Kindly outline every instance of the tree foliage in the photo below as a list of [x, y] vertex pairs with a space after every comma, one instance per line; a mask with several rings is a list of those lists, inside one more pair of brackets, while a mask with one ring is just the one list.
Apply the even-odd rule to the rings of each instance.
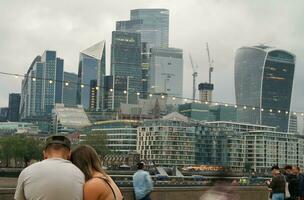
[[101, 157], [103, 157], [110, 152], [107, 146], [107, 136], [104, 132], [100, 131], [94, 131], [92, 132], [87, 134], [85, 138], [85, 140], [81, 141], [81, 144], [86, 144], [92, 146]]
[[5, 167], [10, 167], [10, 164], [12, 160], [15, 164], [15, 166], [19, 165], [16, 163], [22, 163], [22, 166], [28, 166], [29, 162], [33, 159], [38, 160], [42, 159], [42, 149], [43, 145], [41, 141], [35, 138], [31, 137], [27, 137], [23, 135], [12, 135], [10, 136], [1, 137], [0, 140], [0, 158], [5, 165]]

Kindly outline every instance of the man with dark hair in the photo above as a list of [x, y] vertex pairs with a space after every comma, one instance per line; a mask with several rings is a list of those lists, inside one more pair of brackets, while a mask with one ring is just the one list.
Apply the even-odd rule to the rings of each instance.
[[273, 177], [271, 181], [268, 181], [266, 182], [268, 185], [272, 190], [271, 196], [272, 200], [284, 200], [285, 196], [285, 178], [282, 174], [281, 176], [280, 170], [278, 166], [274, 166], [271, 168], [271, 172]]
[[288, 165], [287, 164], [284, 168], [285, 170], [285, 174], [286, 181], [288, 184], [288, 188], [290, 195], [290, 197], [288, 198], [285, 199], [287, 200], [298, 200], [299, 196], [299, 180], [296, 174], [293, 173], [294, 170], [292, 166]]
[[133, 176], [133, 186], [136, 200], [151, 200], [150, 195], [153, 189], [153, 185], [151, 177], [149, 173], [143, 170], [144, 168], [144, 162], [141, 162], [137, 164], [137, 171]]
[[44, 157], [44, 160], [31, 165], [23, 170], [19, 176], [14, 198], [17, 200], [38, 199], [49, 200], [65, 200], [69, 199], [78, 200], [83, 200], [83, 193], [84, 175], [80, 170], [69, 161], [71, 153], [71, 143], [69, 139], [64, 136], [56, 135], [47, 138], [43, 153]]

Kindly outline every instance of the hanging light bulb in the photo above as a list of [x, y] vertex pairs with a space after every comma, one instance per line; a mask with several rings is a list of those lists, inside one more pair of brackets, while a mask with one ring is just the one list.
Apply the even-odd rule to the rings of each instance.
[[253, 107], [252, 106], [252, 110], [255, 110], [257, 108]]
[[97, 86], [94, 88], [97, 90], [99, 90], [99, 87]]
[[113, 92], [113, 89], [111, 88], [108, 90], [111, 92]]
[[261, 109], [262, 113], [264, 110], [262, 107]]
[[172, 96], [172, 100], [175, 100], [177, 98], [173, 97]]
[[122, 92], [125, 94], [128, 92], [125, 90]]
[[243, 109], [247, 109], [246, 105], [245, 107], [244, 105]]
[[141, 94], [138, 92], [135, 94], [138, 96]]
[[52, 84], [54, 82], [51, 80], [49, 80], [49, 83]]
[[278, 113], [281, 113], [280, 109], [279, 111], [278, 109]]
[[152, 97], [154, 95], [150, 94], [149, 93], [149, 97]]
[[272, 112], [274, 110], [270, 109], [269, 112]]
[[225, 104], [225, 107], [228, 107], [228, 104]]
[[81, 84], [81, 88], [84, 88], [84, 84]]
[[239, 106], [236, 105], [233, 107], [237, 108]]
[[68, 86], [70, 84], [67, 82], [65, 82], [65, 86]]
[[32, 81], [36, 81], [36, 78], [34, 77], [33, 76]]

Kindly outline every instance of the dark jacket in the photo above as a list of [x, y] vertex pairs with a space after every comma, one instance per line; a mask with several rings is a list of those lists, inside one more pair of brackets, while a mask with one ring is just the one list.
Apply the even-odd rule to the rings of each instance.
[[286, 177], [286, 181], [287, 181], [289, 185], [288, 186], [289, 192], [291, 197], [299, 197], [300, 193], [299, 195], [299, 178], [295, 175], [291, 174], [287, 174]]
[[300, 174], [298, 177], [299, 181], [299, 191], [300, 197], [304, 197], [304, 174]]
[[272, 178], [272, 180], [269, 186], [272, 190], [272, 194], [277, 193], [285, 193], [285, 177], [282, 175], [280, 174]]

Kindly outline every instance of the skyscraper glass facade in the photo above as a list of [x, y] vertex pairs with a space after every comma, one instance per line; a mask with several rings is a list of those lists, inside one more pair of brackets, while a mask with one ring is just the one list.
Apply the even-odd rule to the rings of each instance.
[[13, 94], [9, 94], [9, 99], [8, 116], [8, 121], [15, 122], [19, 121], [19, 115], [20, 99], [20, 94], [18, 93], [11, 93]]
[[27, 72], [22, 82], [21, 96], [20, 111], [20, 116], [22, 120], [28, 117], [47, 115], [50, 115], [54, 107], [55, 103], [62, 103], [63, 87], [63, 75], [64, 61], [61, 59], [56, 57], [56, 52], [47, 50], [42, 56], [37, 56], [32, 63]]
[[148, 77], [149, 77], [148, 87], [152, 92], [161, 93], [166, 93], [178, 97], [182, 97], [183, 93], [183, 53], [182, 49], [170, 48], [151, 48], [151, 56], [149, 73]]
[[165, 9], [136, 9], [131, 11], [131, 19], [127, 21], [120, 21], [116, 22], [116, 31], [122, 31], [140, 33], [141, 37], [142, 47], [141, 45], [142, 71], [142, 90], [141, 97], [147, 98], [148, 94], [148, 72], [150, 63], [150, 59], [151, 55], [150, 50], [153, 47], [161, 47], [165, 48], [168, 47], [169, 41], [169, 10]]
[[73, 73], [65, 72], [64, 73], [64, 77], [63, 94], [63, 102], [64, 106], [69, 107], [69, 106], [73, 106], [77, 105], [76, 97], [77, 95], [77, 91], [78, 75]]
[[140, 34], [136, 33], [125, 32], [117, 31], [112, 32], [111, 57], [111, 74], [115, 77], [114, 79], [115, 81], [113, 90], [114, 90], [115, 101], [119, 101], [115, 105], [115, 109], [117, 109], [120, 103], [137, 103], [137, 96], [136, 94], [142, 90], [142, 82], [141, 53], [141, 45]]
[[236, 103], [239, 105], [243, 105], [258, 108], [254, 110], [238, 110], [238, 117], [240, 121], [266, 125], [277, 127], [279, 131], [287, 132], [288, 128], [289, 114], [291, 99], [295, 62], [295, 56], [286, 51], [263, 46], [256, 46], [252, 47], [242, 47], [237, 52], [235, 60], [235, 83]]
[[77, 95], [77, 104], [81, 104], [86, 110], [90, 108], [90, 84], [92, 80], [96, 80], [98, 89], [97, 94], [97, 101], [96, 110], [103, 110], [103, 94], [105, 70], [105, 41], [102, 41], [80, 52], [78, 75], [79, 81]]

